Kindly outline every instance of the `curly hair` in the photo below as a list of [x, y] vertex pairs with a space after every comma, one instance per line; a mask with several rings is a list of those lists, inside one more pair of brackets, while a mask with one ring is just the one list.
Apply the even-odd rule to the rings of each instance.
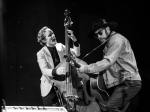
[[45, 45], [45, 41], [44, 43], [45, 37], [46, 29], [50, 29], [46, 26], [44, 26], [38, 33], [37, 38], [37, 42], [39, 42], [43, 47]]

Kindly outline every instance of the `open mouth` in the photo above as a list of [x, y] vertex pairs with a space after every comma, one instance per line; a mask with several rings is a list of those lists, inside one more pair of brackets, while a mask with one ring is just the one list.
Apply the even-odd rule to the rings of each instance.
[[54, 38], [53, 37], [52, 42], [55, 42], [56, 40], [56, 38]]

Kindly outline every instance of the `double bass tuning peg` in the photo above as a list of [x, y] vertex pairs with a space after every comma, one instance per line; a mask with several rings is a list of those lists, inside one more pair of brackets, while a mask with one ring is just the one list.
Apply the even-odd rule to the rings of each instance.
[[70, 16], [70, 12], [68, 10], [67, 8], [64, 13], [65, 17], [64, 23], [65, 21], [65, 27], [66, 25], [71, 26], [73, 23]]
[[64, 13], [65, 16], [69, 16], [70, 14], [70, 13], [67, 8]]

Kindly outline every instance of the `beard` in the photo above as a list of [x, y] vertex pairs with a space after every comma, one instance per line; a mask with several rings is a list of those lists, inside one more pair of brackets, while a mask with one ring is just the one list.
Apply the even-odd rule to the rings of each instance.
[[107, 40], [105, 38], [101, 38], [99, 39], [101, 43], [105, 42]]

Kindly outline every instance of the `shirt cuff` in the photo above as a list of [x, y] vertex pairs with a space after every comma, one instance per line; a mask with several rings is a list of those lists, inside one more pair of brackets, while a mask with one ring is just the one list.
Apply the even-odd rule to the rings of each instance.
[[56, 76], [57, 75], [56, 70], [57, 69], [53, 69], [52, 72], [52, 76]]

